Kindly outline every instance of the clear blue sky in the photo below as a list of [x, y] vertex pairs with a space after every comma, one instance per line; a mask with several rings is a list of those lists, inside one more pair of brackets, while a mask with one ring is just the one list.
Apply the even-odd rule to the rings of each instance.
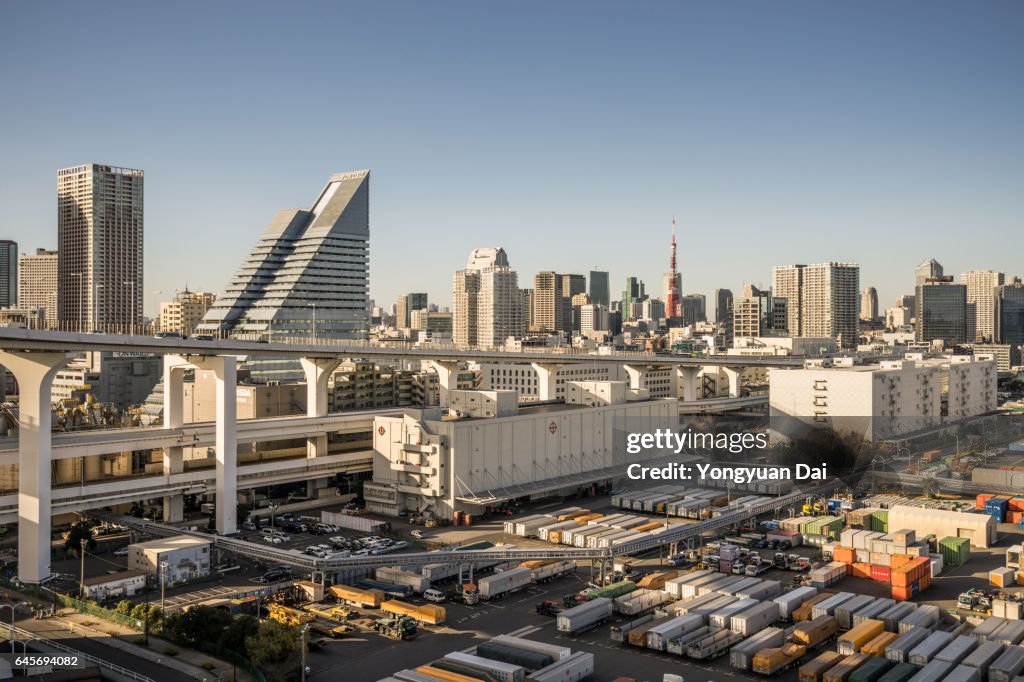
[[934, 256], [952, 273], [984, 267], [1024, 275], [1024, 39], [1024, 4], [1017, 2], [371, 2], [92, 2], [0, 2], [0, 158], [0, 238], [15, 238], [24, 251], [56, 245], [56, 169], [90, 161], [142, 168], [146, 171], [146, 309], [174, 287], [220, 290], [276, 209], [307, 206], [332, 171], [371, 168], [371, 296], [388, 305], [400, 291], [424, 290], [440, 305], [451, 305], [451, 278], [473, 247], [503, 245], [525, 287], [536, 271], [585, 272], [594, 266], [611, 271], [613, 293], [628, 275], [640, 275], [657, 294], [667, 261], [671, 216], [680, 220], [682, 286], [686, 292], [770, 282], [771, 265], [832, 260], [860, 262], [863, 286], [877, 286], [883, 308], [912, 287], [914, 265]]

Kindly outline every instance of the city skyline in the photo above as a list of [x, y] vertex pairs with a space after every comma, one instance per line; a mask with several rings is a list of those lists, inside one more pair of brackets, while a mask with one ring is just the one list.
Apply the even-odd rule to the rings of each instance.
[[[1022, 201], [1024, 135], [1017, 124], [1023, 100], [1013, 71], [1023, 49], [1013, 31], [1024, 11], [1014, 3], [995, 3], [983, 14], [953, 3], [924, 22], [914, 8], [889, 8], [883, 25], [871, 7], [797, 3], [781, 7], [746, 5], [748, 21], [736, 23], [727, 9], [694, 5], [649, 6], [624, 23], [615, 5], [589, 4], [581, 14], [571, 3], [546, 12], [544, 25], [524, 21], [525, 12], [455, 3], [433, 10], [402, 3], [399, 12], [349, 7], [344, 57], [359, 68], [337, 70], [333, 46], [313, 44], [303, 51], [287, 50], [281, 36], [303, 35], [308, 14], [262, 5], [241, 21], [228, 5], [211, 8], [199, 27], [173, 12], [145, 5], [107, 18], [74, 6], [56, 18], [47, 7], [25, 3], [4, 7], [0, 53], [25, 67], [4, 74], [5, 93], [34, 107], [0, 111], [10, 137], [0, 178], [0, 236], [19, 242], [23, 253], [57, 246], [52, 173], [74, 164], [96, 162], [147, 170], [145, 314], [186, 281], [197, 290], [222, 291], [270, 214], [281, 206], [305, 206], [307, 187], [340, 168], [372, 168], [377, 179], [371, 217], [371, 297], [382, 304], [407, 291], [426, 291], [432, 301], [450, 306], [449, 279], [471, 248], [501, 245], [524, 273], [609, 271], [613, 293], [632, 275], [657, 290], [664, 268], [672, 215], [679, 216], [679, 265], [684, 293], [769, 286], [772, 266], [792, 262], [860, 262], [862, 286], [875, 286], [883, 309], [913, 288], [913, 267], [933, 256], [955, 273], [988, 268], [1016, 275]], [[136, 56], [122, 67], [118, 117], [109, 116], [104, 94], [84, 80], [66, 81], [60, 95], [50, 85], [70, 52], [87, 72], [100, 72], [101, 53], [83, 47], [108, 41]], [[297, 113], [278, 94], [327, 81], [317, 110]], [[154, 23], [168, 27], [164, 37], [138, 30]], [[519, 32], [529, 31], [534, 49], [522, 52]], [[185, 57], [177, 49], [184, 34], [195, 48]], [[67, 99], [76, 101], [76, 116], [65, 116]], [[466, 48], [479, 52], [479, 60], [460, 59]], [[337, 108], [347, 110], [342, 125], [333, 120]], [[324, 5], [324, 18], [342, 10]]]

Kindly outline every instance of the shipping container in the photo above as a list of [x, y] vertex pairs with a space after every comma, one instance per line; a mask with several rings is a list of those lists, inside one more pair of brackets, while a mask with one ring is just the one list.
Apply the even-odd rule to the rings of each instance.
[[924, 641], [929, 635], [927, 630], [916, 628], [900, 635], [886, 648], [885, 656], [890, 660], [898, 663], [903, 662], [908, 662], [910, 651]]
[[714, 629], [725, 629], [729, 627], [731, 616], [743, 613], [761, 603], [760, 601], [749, 599], [733, 599], [729, 604], [708, 615], [706, 623]]
[[845, 630], [849, 630], [854, 627], [853, 618], [854, 614], [866, 607], [871, 605], [876, 601], [875, 598], [869, 595], [857, 595], [838, 606], [834, 613], [841, 629]]
[[893, 667], [880, 678], [877, 682], [907, 682], [916, 675], [919, 669], [915, 666], [908, 663], [895, 663]]
[[799, 682], [823, 682], [824, 674], [829, 670], [845, 659], [846, 657], [833, 651], [826, 651], [799, 668]]
[[835, 610], [842, 604], [856, 596], [852, 593], [846, 592], [841, 592], [835, 594], [828, 598], [814, 605], [811, 610], [811, 616], [814, 618], [824, 615], [834, 615]]
[[377, 581], [394, 584], [407, 585], [417, 594], [421, 594], [425, 591], [430, 588], [430, 581], [421, 574], [403, 570], [398, 568], [388, 567], [381, 567], [376, 569], [375, 574]]
[[909, 602], [903, 602], [895, 604], [889, 609], [879, 614], [878, 619], [883, 620], [886, 625], [886, 631], [899, 632], [899, 622], [904, 618], [917, 609], [917, 604]]
[[348, 604], [371, 608], [376, 608], [380, 606], [384, 595], [380, 591], [374, 590], [366, 590], [343, 585], [334, 585], [329, 588], [332, 595], [338, 600]]
[[780, 614], [780, 618], [785, 621], [791, 620], [793, 612], [811, 598], [817, 595], [818, 591], [815, 587], [806, 586], [794, 589], [777, 597], [773, 600], [779, 605]]
[[839, 631], [837, 622], [833, 616], [823, 615], [810, 621], [798, 623], [792, 630], [790, 637], [791, 641], [805, 645], [809, 651], [831, 640]]
[[845, 658], [823, 674], [823, 682], [847, 682], [854, 671], [859, 667], [872, 659], [864, 654], [854, 654]]
[[624, 615], [631, 616], [640, 615], [652, 611], [657, 607], [671, 600], [671, 596], [659, 590], [652, 590], [638, 589], [615, 599], [615, 611]]
[[1024, 621], [1016, 620], [1009, 620], [991, 635], [989, 640], [1002, 643], [1008, 646], [1020, 644], [1024, 639]]
[[688, 614], [676, 617], [660, 623], [646, 631], [646, 644], [647, 648], [659, 651], [665, 651], [668, 642], [690, 632], [696, 631], [704, 625], [703, 618], [697, 614]]
[[683, 598], [681, 591], [683, 585], [690, 584], [701, 578], [716, 575], [709, 570], [702, 569], [690, 572], [667, 581], [663, 589], [675, 599]]
[[898, 637], [898, 633], [882, 632], [863, 646], [860, 651], [871, 656], [880, 657], [884, 658], [887, 647], [895, 641]]
[[930, 604], [921, 604], [914, 612], [909, 614], [899, 622], [898, 630], [901, 634], [911, 629], [919, 627], [925, 629], [930, 630], [937, 626], [941, 617], [941, 610], [937, 606]]
[[765, 648], [781, 647], [785, 640], [785, 633], [783, 629], [773, 627], [764, 629], [735, 645], [730, 650], [729, 662], [731, 667], [750, 671], [754, 655]]
[[487, 600], [496, 600], [521, 590], [532, 583], [532, 571], [528, 568], [520, 567], [482, 578], [477, 581], [478, 590], [481, 598]]
[[857, 625], [864, 620], [877, 617], [895, 605], [895, 601], [886, 597], [881, 599], [875, 599], [871, 605], [863, 608], [853, 615], [853, 626]]
[[446, 610], [442, 606], [430, 604], [418, 606], [397, 600], [389, 600], [382, 603], [380, 607], [382, 612], [411, 617], [420, 623], [431, 625], [437, 625], [445, 622]]
[[860, 652], [861, 648], [867, 643], [879, 635], [884, 631], [884, 622], [879, 620], [867, 620], [840, 636], [838, 640], [837, 650], [844, 655], [849, 655]]
[[780, 582], [775, 580], [759, 580], [759, 584], [752, 587], [735, 592], [735, 596], [739, 598], [749, 598], [761, 600], [766, 600], [773, 599], [781, 594], [782, 586]]
[[942, 682], [981, 682], [981, 677], [979, 671], [975, 668], [962, 665], [958, 665], [949, 672]]
[[565, 659], [557, 661], [546, 667], [530, 673], [527, 677], [527, 682], [579, 682], [592, 676], [595, 669], [595, 659], [592, 653], [578, 651]]
[[526, 672], [522, 666], [515, 665], [460, 652], [452, 652], [445, 655], [443, 659], [431, 665], [438, 667], [444, 661], [451, 661], [474, 670], [485, 672], [499, 682], [525, 682]]
[[910, 679], [910, 682], [935, 682], [941, 679], [956, 666], [946, 661], [933, 660], [926, 665], [920, 668], [918, 673]]
[[731, 630], [745, 637], [753, 634], [757, 631], [778, 621], [779, 615], [778, 605], [773, 602], [764, 602], [731, 617], [729, 626]]
[[977, 648], [978, 644], [977, 640], [971, 637], [964, 635], [958, 636], [944, 648], [935, 655], [936, 659], [948, 661], [952, 662], [958, 665], [962, 663], [967, 657], [971, 653]]
[[499, 643], [519, 649], [539, 653], [550, 656], [556, 660], [562, 660], [568, 658], [571, 654], [571, 648], [527, 639], [510, 635], [497, 635], [489, 641]]
[[[949, 645], [955, 636], [948, 632], [938, 631], [931, 633], [919, 644], [909, 651], [907, 661], [915, 665], [924, 666], [931, 662], [942, 649]], [[949, 667], [953, 667], [952, 663]]]
[[990, 665], [1001, 655], [1005, 648], [1005, 645], [995, 642], [981, 641], [975, 640], [979, 642], [977, 648], [962, 661], [962, 665], [973, 667], [978, 669], [981, 677], [985, 678]]
[[812, 611], [814, 606], [832, 597], [833, 593], [822, 592], [805, 601], [801, 606], [795, 609], [792, 613], [792, 621], [807, 621], [812, 619]]
[[521, 666], [529, 670], [534, 670], [543, 668], [556, 661], [552, 655], [519, 648], [503, 643], [490, 640], [480, 643], [476, 647], [475, 653], [480, 656], [494, 660]]
[[853, 672], [848, 679], [849, 682], [876, 682], [896, 664], [884, 658], [870, 658], [857, 668]]
[[1004, 618], [996, 617], [990, 617], [984, 619], [969, 635], [981, 641], [988, 640], [992, 634], [1004, 625], [1008, 621]]
[[989, 682], [1012, 682], [1016, 676], [1024, 672], [1024, 647], [1012, 646], [1008, 646], [998, 658], [990, 664], [988, 671], [988, 676]]
[[597, 598], [561, 612], [557, 615], [556, 622], [558, 631], [571, 634], [575, 634], [596, 627], [610, 618], [613, 611], [613, 603], [611, 599], [605, 598]]
[[1016, 585], [1016, 572], [1013, 568], [1005, 567], [1001, 567], [989, 571], [989, 583], [993, 586], [998, 588], [1005, 589]]

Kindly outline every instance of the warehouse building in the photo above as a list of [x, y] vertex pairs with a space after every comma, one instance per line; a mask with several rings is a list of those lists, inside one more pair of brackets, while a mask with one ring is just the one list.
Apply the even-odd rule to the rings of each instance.
[[986, 549], [997, 542], [997, 519], [987, 514], [958, 512], [938, 509], [897, 505], [890, 509], [888, 515], [888, 527], [914, 529], [917, 535], [921, 537], [932, 534], [939, 538], [951, 537], [968, 538], [972, 546]]
[[[624, 384], [601, 387], [601, 382], [587, 382], [582, 388], [567, 391], [565, 404], [519, 405], [515, 391], [450, 391], [451, 411], [445, 416], [440, 409], [409, 410], [401, 417], [376, 417], [374, 424], [374, 481], [363, 486], [369, 510], [395, 516], [402, 510], [448, 517], [458, 510], [473, 514], [514, 498], [540, 499], [558, 494], [568, 494], [625, 475], [625, 432], [645, 432], [678, 426], [678, 408], [675, 399], [637, 400], [641, 393], [626, 390]], [[629, 461], [643, 461], [644, 455], [635, 455]], [[661, 453], [650, 453], [649, 458], [658, 458]]]
[[166, 584], [191, 580], [209, 575], [211, 563], [210, 557], [211, 541], [186, 535], [180, 535], [129, 545], [128, 568], [138, 570], [154, 576]]

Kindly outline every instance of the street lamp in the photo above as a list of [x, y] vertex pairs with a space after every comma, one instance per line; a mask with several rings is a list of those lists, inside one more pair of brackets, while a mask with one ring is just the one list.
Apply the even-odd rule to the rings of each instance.
[[88, 540], [83, 537], [80, 541], [80, 598], [85, 599], [84, 572], [85, 554]]
[[271, 536], [275, 535], [275, 526], [274, 522], [275, 518], [274, 512], [280, 505], [272, 502], [268, 504], [268, 509], [270, 510], [271, 518], [270, 517], [271, 525]]
[[124, 281], [123, 286], [131, 286], [131, 312], [130, 335], [135, 335], [136, 309], [136, 281]]
[[83, 327], [83, 321], [84, 317], [82, 291], [83, 283], [82, 279], [84, 274], [80, 272], [78, 273], [70, 273], [70, 276], [79, 278], [78, 285], [78, 308], [76, 318], [79, 333], [81, 332]]
[[9, 625], [9, 635], [8, 639], [14, 641], [14, 632], [16, 616], [16, 609], [20, 606], [25, 606], [27, 602], [20, 602], [15, 604], [0, 604], [0, 613], [4, 608], [9, 608], [11, 611], [11, 621]]
[[161, 587], [161, 599], [160, 606], [162, 618], [165, 614], [165, 588], [167, 571], [170, 565], [166, 562], [159, 563]]
[[306, 678], [306, 662], [307, 646], [306, 641], [309, 624], [307, 623], [302, 626], [300, 633], [301, 672], [301, 682], [305, 682]]

